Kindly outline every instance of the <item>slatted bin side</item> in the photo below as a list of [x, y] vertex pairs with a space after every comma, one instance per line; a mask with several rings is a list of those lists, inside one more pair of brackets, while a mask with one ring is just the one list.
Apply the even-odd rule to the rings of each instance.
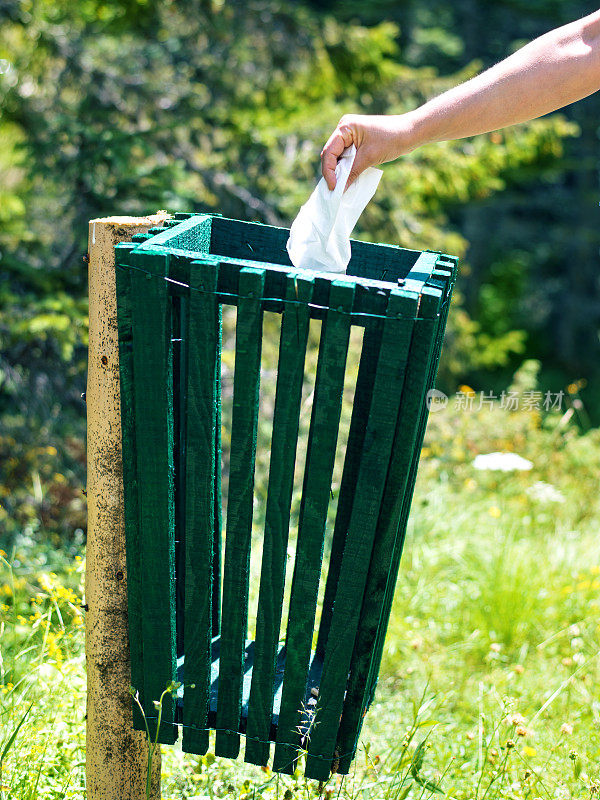
[[[130, 500], [137, 499], [137, 507], [126, 498], [126, 514], [129, 551], [138, 550], [139, 573], [134, 569], [133, 604], [130, 639], [141, 635], [143, 646], [136, 646], [137, 670], [141, 671], [140, 700], [151, 737], [155, 739], [158, 720], [157, 702], [161, 702], [161, 723], [158, 735], [158, 742], [173, 743], [177, 738], [173, 693], [167, 690], [176, 679], [175, 606], [175, 533], [173, 471], [173, 432], [171, 310], [166, 279], [169, 273], [169, 255], [157, 253], [142, 253], [132, 250], [119, 256], [128, 273], [128, 278], [119, 278], [118, 312], [121, 316], [124, 334], [130, 315], [131, 335], [131, 356], [124, 354], [121, 376], [122, 386], [124, 460]], [[128, 571], [135, 562], [135, 556], [128, 561]], [[133, 384], [132, 396], [124, 396]]]
[[286, 280], [285, 298], [280, 335], [276, 391], [271, 442], [271, 452], [257, 616], [254, 661], [249, 700], [246, 738], [245, 761], [261, 765], [267, 765], [270, 753], [269, 739], [274, 738], [273, 713], [275, 671], [278, 652], [285, 579], [289, 528], [305, 361], [310, 319], [309, 305], [314, 289], [314, 278], [289, 275]]
[[341, 773], [347, 773], [355, 752], [364, 714], [372, 696], [381, 656], [380, 646], [386, 631], [393, 597], [390, 581], [393, 573], [394, 586], [402, 548], [403, 535], [401, 514], [404, 507], [409, 507], [412, 494], [411, 477], [414, 465], [418, 463], [420, 448], [421, 418], [426, 410], [426, 398], [435, 350], [441, 300], [440, 291], [424, 289], [419, 300], [418, 314], [414, 324], [397, 422], [378, 520], [375, 540], [371, 555], [356, 641], [352, 657], [345, 704], [339, 729], [337, 747], [340, 756], [338, 768]]
[[[133, 344], [131, 298], [131, 271], [128, 257], [134, 245], [128, 243], [115, 246], [118, 339], [119, 343], [120, 396], [124, 501], [124, 517], [126, 548], [128, 607], [128, 621], [131, 673], [131, 685], [143, 705], [145, 701], [142, 627], [143, 607], [142, 576], [138, 519], [139, 515], [135, 417], [135, 386], [133, 362]], [[132, 702], [134, 730], [145, 730], [144, 718], [136, 702]]]
[[[377, 529], [379, 510], [386, 478], [399, 411], [418, 300], [418, 294], [395, 290], [389, 297], [379, 350], [375, 357], [375, 371], [370, 412], [364, 421], [365, 431], [359, 468], [353, 493], [350, 519], [339, 570], [334, 603], [315, 712], [313, 732], [309, 740], [305, 776], [326, 781], [334, 761], [337, 734], [344, 703], [347, 680], [360, 619], [361, 601], [365, 593], [367, 573], [363, 566], [370, 562]], [[332, 552], [332, 559], [340, 556]]]
[[[414, 448], [407, 477], [406, 489], [402, 498], [395, 498], [395, 510], [392, 518], [398, 519], [391, 563], [388, 574], [384, 601], [367, 686], [365, 710], [368, 706], [374, 693], [381, 661], [388, 621], [390, 616], [412, 498], [418, 470], [419, 459], [425, 433], [428, 415], [427, 395], [434, 385], [438, 367], [450, 295], [448, 280], [451, 276], [447, 274], [442, 282], [430, 278], [432, 285], [427, 285], [423, 291], [421, 303], [422, 320], [419, 325], [424, 329], [431, 330], [431, 346], [423, 394], [418, 416]], [[391, 506], [382, 505], [382, 513]]]
[[286, 659], [274, 761], [274, 770], [292, 774], [302, 741], [300, 730], [301, 710], [309, 702], [306, 696], [307, 678], [309, 669], [328, 506], [340, 418], [345, 369], [355, 288], [352, 283], [333, 280], [330, 284], [329, 302], [321, 334], [300, 509], [298, 535], [286, 634]]

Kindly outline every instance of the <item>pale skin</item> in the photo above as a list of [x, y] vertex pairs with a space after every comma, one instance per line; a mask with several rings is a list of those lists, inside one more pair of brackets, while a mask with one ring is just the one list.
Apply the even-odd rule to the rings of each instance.
[[425, 144], [468, 137], [493, 131], [537, 118], [581, 99], [600, 89], [600, 9], [590, 15], [544, 34], [483, 73], [429, 101], [417, 109], [401, 115], [344, 115], [321, 152], [322, 173], [329, 188], [334, 189], [336, 181], [334, 171], [339, 157], [345, 148], [354, 144], [357, 152], [347, 187], [368, 167], [391, 161]]

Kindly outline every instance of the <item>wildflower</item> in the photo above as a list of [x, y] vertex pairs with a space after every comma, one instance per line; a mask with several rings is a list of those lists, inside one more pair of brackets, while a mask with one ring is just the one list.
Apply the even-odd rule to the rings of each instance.
[[561, 725], [560, 732], [563, 734], [567, 735], [571, 735], [573, 732], [573, 725], [569, 723], [565, 722]]
[[533, 467], [533, 463], [516, 454], [508, 452], [493, 452], [488, 454], [481, 454], [477, 455], [473, 462], [473, 468], [480, 470], [519, 471], [525, 471], [529, 470]]
[[527, 745], [525, 745], [522, 750], [522, 752], [525, 756], [529, 757], [533, 757], [535, 756], [537, 752], [534, 748]]
[[552, 485], [543, 481], [538, 481], [526, 490], [526, 494], [533, 499], [543, 503], [564, 503], [565, 499], [564, 495]]
[[501, 511], [497, 506], [493, 506], [489, 508], [488, 512], [491, 516], [495, 518], [499, 518], [501, 515]]
[[495, 642], [490, 644], [490, 649], [492, 652], [499, 653], [501, 650], [501, 644]]
[[574, 761], [578, 758], [578, 754], [577, 751], [574, 750], [570, 750], [569, 753], [569, 759]]
[[524, 671], [524, 667], [520, 664], [516, 664], [513, 668], [514, 672], [518, 674], [522, 674]]
[[522, 714], [516, 712], [511, 714], [510, 714], [505, 718], [505, 722], [510, 725], [517, 726], [524, 725], [526, 721]]
[[510, 750], [515, 747], [515, 743], [514, 740], [510, 739], [508, 739], [505, 744], [507, 750]]
[[529, 732], [527, 728], [523, 725], [520, 725], [516, 727], [515, 733], [519, 736], [523, 737], [527, 736]]

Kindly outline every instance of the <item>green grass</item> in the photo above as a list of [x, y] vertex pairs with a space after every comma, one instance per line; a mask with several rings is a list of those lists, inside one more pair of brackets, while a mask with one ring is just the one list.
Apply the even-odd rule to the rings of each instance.
[[[431, 416], [376, 698], [366, 719], [360, 748], [350, 777], [334, 777], [322, 790], [327, 798], [400, 800], [430, 796], [439, 785], [446, 795], [462, 800], [490, 800], [494, 798], [561, 800], [597, 795], [600, 758], [600, 672], [599, 645], [600, 559], [598, 469], [600, 462], [600, 432], [582, 434], [558, 415], [542, 421], [536, 412], [456, 412], [452, 406]], [[0, 748], [3, 798], [84, 798], [84, 662], [78, 588], [82, 564], [73, 561], [54, 577], [35, 564], [33, 545], [26, 542], [0, 564], [1, 641], [0, 694]], [[178, 748], [163, 747], [163, 798], [268, 797], [286, 799], [317, 796], [319, 787], [300, 776], [285, 777], [238, 762], [182, 754]], [[476, 453], [511, 449], [534, 462], [532, 471], [519, 473], [478, 472], [471, 464]], [[539, 481], [554, 487], [553, 500], [537, 486]]]

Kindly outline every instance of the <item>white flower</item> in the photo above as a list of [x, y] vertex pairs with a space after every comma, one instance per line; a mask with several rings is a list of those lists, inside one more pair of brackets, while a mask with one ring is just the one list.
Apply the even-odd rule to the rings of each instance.
[[514, 453], [508, 452], [493, 452], [488, 454], [483, 454], [477, 455], [473, 462], [474, 468], [480, 470], [497, 470], [502, 471], [529, 470], [533, 467], [533, 463]]
[[565, 502], [565, 497], [560, 491], [550, 484], [543, 481], [538, 481], [526, 490], [526, 493], [531, 497], [543, 503], [556, 502], [561, 503]]

